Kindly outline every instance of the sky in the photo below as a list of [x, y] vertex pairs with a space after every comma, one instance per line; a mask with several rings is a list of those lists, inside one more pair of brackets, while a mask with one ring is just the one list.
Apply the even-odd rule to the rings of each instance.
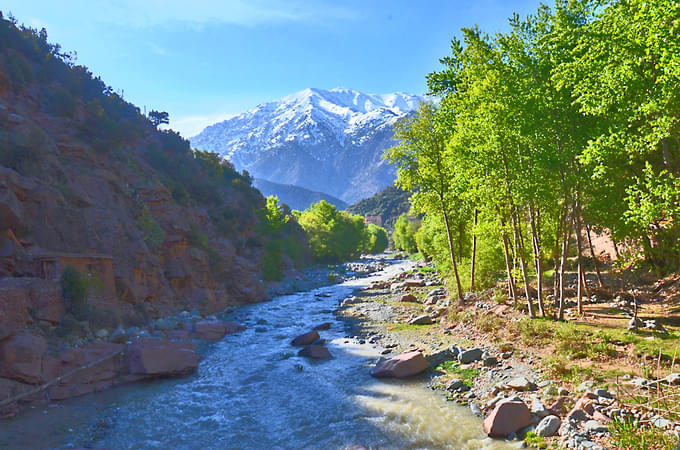
[[49, 42], [59, 43], [65, 51], [77, 51], [77, 64], [83, 64], [125, 98], [143, 109], [168, 111], [171, 127], [189, 138], [207, 126], [267, 102], [310, 87], [325, 89], [345, 87], [368, 93], [404, 92], [423, 95], [427, 89], [424, 76], [440, 67], [438, 59], [449, 54], [451, 38], [460, 35], [460, 28], [476, 25], [488, 33], [507, 30], [507, 19], [515, 12], [523, 16], [535, 12], [539, 0], [190, 0], [3, 0], [0, 9], [5, 15], [12, 13], [20, 23], [37, 28], [47, 28]]

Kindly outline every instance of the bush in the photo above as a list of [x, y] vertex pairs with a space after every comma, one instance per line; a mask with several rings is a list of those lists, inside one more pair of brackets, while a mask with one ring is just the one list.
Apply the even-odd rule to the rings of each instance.
[[89, 291], [89, 287], [87, 278], [81, 274], [72, 266], [67, 266], [62, 273], [60, 281], [62, 289], [62, 294], [65, 300], [68, 311], [74, 315], [77, 319], [82, 320], [86, 319], [89, 309], [88, 299]]
[[417, 253], [418, 249], [415, 236], [420, 226], [419, 222], [410, 220], [407, 215], [401, 215], [397, 220], [394, 227], [393, 238], [395, 249], [403, 250], [410, 254]]

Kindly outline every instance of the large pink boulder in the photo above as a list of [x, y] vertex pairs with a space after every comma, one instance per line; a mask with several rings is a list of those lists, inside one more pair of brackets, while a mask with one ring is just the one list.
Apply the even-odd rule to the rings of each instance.
[[42, 359], [47, 347], [47, 343], [44, 338], [25, 333], [23, 334], [15, 335], [0, 342], [0, 376], [28, 383], [35, 384], [39, 383], [42, 367]]
[[326, 347], [318, 345], [311, 345], [305, 347], [298, 352], [298, 356], [302, 356], [314, 359], [331, 359], [333, 358], [330, 352]]
[[127, 347], [127, 369], [130, 374], [143, 375], [149, 377], [174, 376], [186, 375], [196, 370], [199, 362], [199, 358], [192, 343], [178, 342], [144, 338], [135, 341]]
[[311, 344], [320, 338], [320, 334], [314, 330], [307, 333], [298, 336], [292, 340], [291, 344], [294, 346], [306, 346]]
[[490, 414], [483, 422], [482, 427], [485, 433], [492, 437], [500, 438], [504, 438], [512, 433], [528, 426], [532, 423], [532, 419], [530, 411], [526, 404], [522, 401], [510, 400], [503, 400], [498, 403]]
[[405, 352], [386, 360], [380, 361], [371, 372], [372, 377], [389, 377], [404, 378], [412, 376], [427, 370], [429, 366], [422, 352], [418, 351]]
[[198, 321], [194, 326], [193, 333], [195, 338], [212, 341], [217, 341], [224, 337], [226, 334], [230, 334], [245, 330], [245, 327], [233, 322], [225, 322], [213, 320]]

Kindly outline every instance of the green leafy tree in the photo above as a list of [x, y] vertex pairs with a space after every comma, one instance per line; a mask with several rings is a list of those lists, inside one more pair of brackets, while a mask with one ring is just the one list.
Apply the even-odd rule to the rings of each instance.
[[169, 115], [166, 111], [161, 111], [151, 110], [148, 115], [149, 119], [154, 127], [157, 127], [163, 124], [169, 124]]

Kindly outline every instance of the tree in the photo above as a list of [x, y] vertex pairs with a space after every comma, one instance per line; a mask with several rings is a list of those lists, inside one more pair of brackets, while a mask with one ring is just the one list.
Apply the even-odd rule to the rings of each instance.
[[453, 212], [462, 208], [461, 185], [455, 182], [460, 179], [445, 156], [446, 144], [448, 140], [448, 129], [436, 121], [438, 110], [437, 106], [430, 102], [423, 102], [419, 106], [415, 116], [403, 119], [394, 126], [396, 139], [400, 141], [399, 145], [386, 150], [385, 158], [397, 166], [397, 185], [405, 189], [415, 192], [412, 198], [413, 207], [419, 212], [435, 211], [443, 216], [448, 239], [450, 258], [457, 287], [459, 300], [462, 304], [463, 296], [453, 239], [451, 219], [455, 216]]
[[148, 115], [149, 119], [155, 128], [162, 124], [169, 124], [169, 113], [162, 111], [151, 110]]

